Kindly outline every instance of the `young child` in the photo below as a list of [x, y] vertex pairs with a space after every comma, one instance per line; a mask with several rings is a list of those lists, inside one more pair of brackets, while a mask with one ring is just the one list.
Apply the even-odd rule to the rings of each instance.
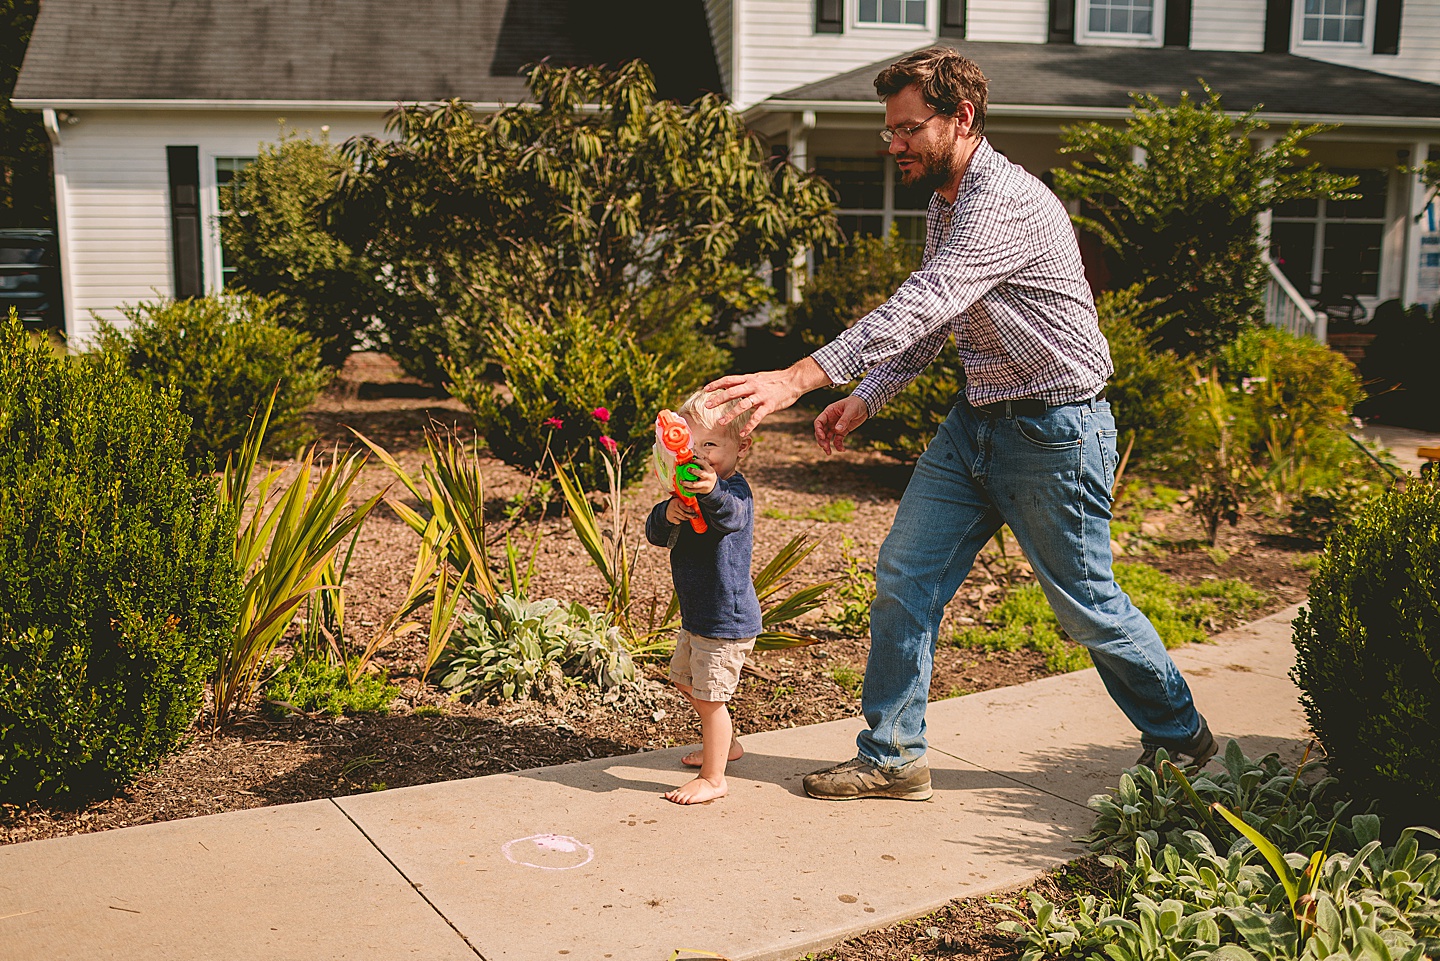
[[664, 796], [679, 804], [699, 803], [724, 796], [728, 789], [724, 775], [727, 761], [740, 758], [744, 751], [735, 736], [726, 704], [734, 694], [746, 656], [761, 629], [761, 611], [750, 574], [753, 539], [754, 504], [749, 486], [736, 468], [751, 446], [751, 438], [739, 437], [749, 411], [723, 427], [715, 425], [740, 402], [736, 399], [709, 411], [704, 407], [708, 395], [702, 390], [688, 398], [678, 411], [691, 431], [698, 470], [697, 480], [681, 483], [695, 498], [709, 529], [698, 535], [688, 522], [695, 512], [675, 495], [654, 506], [646, 521], [646, 539], [657, 546], [670, 546], [672, 575], [681, 614], [681, 625], [668, 676], [693, 705], [702, 725], [702, 749], [683, 758], [683, 764], [699, 768], [699, 776]]

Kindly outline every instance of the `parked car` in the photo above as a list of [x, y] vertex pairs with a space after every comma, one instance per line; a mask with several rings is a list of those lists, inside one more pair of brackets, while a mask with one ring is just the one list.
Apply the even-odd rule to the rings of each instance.
[[64, 330], [64, 317], [62, 303], [58, 243], [53, 229], [0, 229], [0, 316], [6, 316], [13, 305], [28, 328]]

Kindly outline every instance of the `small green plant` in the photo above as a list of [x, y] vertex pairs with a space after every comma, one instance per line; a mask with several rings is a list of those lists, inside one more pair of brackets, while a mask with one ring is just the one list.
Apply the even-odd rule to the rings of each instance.
[[870, 623], [870, 608], [875, 596], [875, 578], [873, 572], [862, 566], [862, 559], [855, 549], [854, 541], [847, 536], [842, 539], [841, 555], [845, 568], [842, 580], [835, 591], [836, 598], [841, 602], [839, 609], [830, 618], [831, 625], [837, 630], [853, 636], [868, 635]]
[[864, 678], [864, 673], [844, 665], [840, 665], [832, 669], [829, 673], [831, 680], [851, 697], [859, 697], [863, 688]]
[[267, 709], [280, 717], [294, 711], [308, 714], [317, 713], [335, 716], [363, 713], [388, 713], [390, 703], [399, 693], [399, 688], [388, 683], [388, 677], [383, 671], [378, 673], [359, 672], [352, 678], [348, 665], [333, 665], [321, 660], [293, 658], [265, 684], [264, 693]]
[[806, 519], [819, 522], [847, 524], [852, 522], [857, 506], [854, 501], [847, 498], [842, 498], [828, 503], [820, 507], [807, 510], [804, 515]]
[[596, 614], [579, 604], [565, 606], [552, 597], [532, 602], [504, 593], [493, 604], [472, 595], [472, 612], [459, 616], [457, 628], [440, 662], [441, 688], [474, 698], [492, 697], [503, 700], [553, 696], [567, 678], [606, 691], [634, 678], [634, 667], [619, 630], [606, 614]]
[[445, 711], [441, 707], [434, 705], [420, 705], [413, 710], [413, 715], [417, 717], [440, 717], [445, 715]]
[[[1229, 579], [1186, 586], [1178, 583], [1165, 574], [1145, 564], [1119, 563], [1114, 565], [1115, 579], [1152, 623], [1167, 647], [1206, 639], [1206, 628], [1215, 629], [1220, 618], [1254, 610], [1266, 599], [1264, 595], [1240, 581]], [[986, 651], [1030, 649], [1047, 655], [1047, 670], [1059, 673], [1087, 668], [1091, 662], [1087, 651], [1062, 636], [1060, 628], [1040, 585], [1030, 584], [1013, 588], [989, 615], [991, 627], [966, 627], [953, 634], [951, 644]]]
[[203, 466], [238, 450], [254, 417], [270, 402], [268, 437], [274, 446], [292, 451], [308, 430], [299, 416], [332, 375], [320, 365], [318, 348], [306, 334], [281, 326], [274, 302], [246, 292], [171, 301], [148, 302], [122, 308], [127, 323], [123, 328], [101, 322], [96, 333], [96, 343], [102, 353], [116, 357], [134, 377], [154, 388], [172, 388], [177, 394], [180, 410], [193, 421], [186, 450], [192, 462]]

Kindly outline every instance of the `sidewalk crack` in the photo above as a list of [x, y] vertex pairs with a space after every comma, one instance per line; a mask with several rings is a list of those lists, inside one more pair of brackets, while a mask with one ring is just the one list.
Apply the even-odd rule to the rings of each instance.
[[328, 799], [361, 834], [411, 888], [456, 934], [480, 961], [486, 961], [485, 957], [469, 939], [439, 908], [422, 890], [375, 841], [355, 819], [339, 804], [337, 799], [332, 797]]
[[1050, 790], [1005, 773], [988, 768], [984, 765], [961, 756], [930, 745], [928, 749], [962, 762], [1019, 785], [1035, 790], [1083, 809], [1088, 809], [1088, 805]]

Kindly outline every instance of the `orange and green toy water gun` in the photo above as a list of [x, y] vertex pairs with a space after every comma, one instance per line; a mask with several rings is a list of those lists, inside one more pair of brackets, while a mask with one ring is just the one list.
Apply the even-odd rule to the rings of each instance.
[[697, 499], [683, 487], [682, 481], [693, 481], [699, 477], [694, 463], [695, 458], [691, 433], [685, 419], [667, 409], [661, 411], [656, 420], [656, 443], [654, 449], [655, 468], [660, 478], [686, 506], [695, 512], [689, 522], [695, 533], [703, 533], [709, 528], [700, 511]]

